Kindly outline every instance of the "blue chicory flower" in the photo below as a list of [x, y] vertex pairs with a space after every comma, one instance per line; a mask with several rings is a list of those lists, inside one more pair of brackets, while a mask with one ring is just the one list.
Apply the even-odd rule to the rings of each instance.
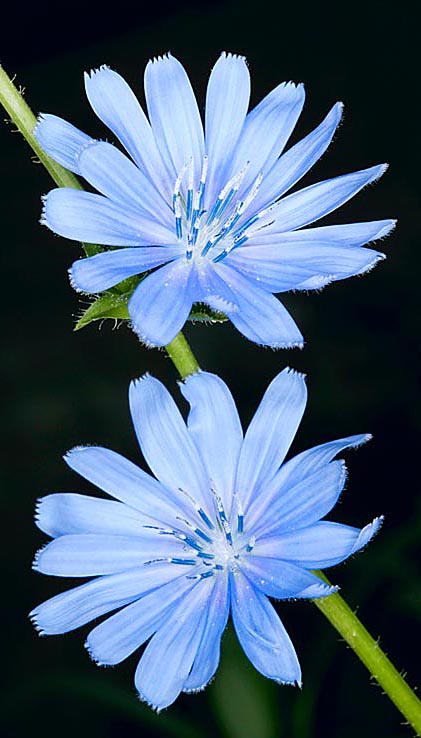
[[52, 494], [38, 501], [37, 527], [55, 539], [36, 555], [34, 569], [53, 576], [96, 578], [45, 601], [30, 614], [41, 634], [62, 634], [116, 610], [88, 634], [86, 646], [93, 659], [101, 665], [117, 665], [149, 640], [137, 667], [134, 681], [141, 698], [158, 710], [168, 706], [182, 693], [202, 690], [217, 671], [221, 641], [230, 611], [240, 643], [251, 662], [263, 674], [283, 684], [301, 684], [300, 666], [293, 645], [268, 597], [279, 599], [324, 597], [335, 591], [310, 570], [334, 566], [366, 545], [379, 528], [381, 517], [361, 529], [320, 520], [332, 510], [344, 486], [346, 471], [343, 460], [332, 460], [341, 450], [364, 443], [370, 436], [358, 435], [319, 445], [283, 463], [306, 406], [306, 389], [303, 376], [287, 369], [280, 373], [269, 386], [244, 437], [234, 400], [223, 380], [205, 371], [189, 376], [180, 387], [191, 408], [186, 425], [170, 394], [160, 381], [148, 375], [130, 385], [129, 399], [132, 418], [142, 452], [156, 479], [110, 449], [93, 446], [75, 448], [64, 457], [71, 468], [113, 497], [113, 501], [71, 493]]
[[133, 329], [146, 344], [160, 346], [168, 344], [183, 326], [194, 303], [200, 302], [227, 315], [239, 331], [254, 342], [276, 348], [302, 346], [302, 335], [284, 306], [272, 294], [286, 291], [319, 289], [330, 282], [363, 273], [372, 268], [385, 255], [361, 246], [387, 235], [394, 225], [393, 219], [302, 229], [329, 214], [383, 174], [387, 165], [379, 165], [323, 181], [284, 196], [325, 152], [341, 119], [342, 104], [337, 102], [317, 128], [282, 154], [304, 105], [304, 86], [291, 83], [280, 84], [249, 113], [250, 77], [244, 57], [223, 53], [212, 70], [206, 93], [205, 133], [192, 87], [183, 66], [170, 54], [149, 62], [145, 72], [145, 91], [149, 122], [128, 84], [115, 72], [105, 66], [85, 76], [86, 93], [94, 111], [125, 148], [129, 158], [109, 142], [95, 140], [55, 115], [41, 115], [35, 134], [42, 147], [54, 159], [83, 178], [101, 194], [64, 188], [54, 190], [46, 196], [42, 222], [61, 236], [114, 248], [95, 256], [76, 261], [70, 271], [72, 285], [81, 292], [98, 293], [131, 276], [153, 271], [136, 288], [128, 303]]

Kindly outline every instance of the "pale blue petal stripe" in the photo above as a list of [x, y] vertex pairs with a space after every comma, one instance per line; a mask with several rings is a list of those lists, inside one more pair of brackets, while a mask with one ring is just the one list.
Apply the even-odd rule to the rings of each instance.
[[56, 233], [69, 239], [111, 246], [136, 246], [156, 244], [174, 244], [174, 233], [169, 229], [145, 216], [127, 209], [100, 195], [68, 188], [61, 188], [50, 191], [44, 200], [44, 208], [41, 221]]
[[[268, 596], [277, 599], [285, 599], [327, 596], [336, 589], [325, 584], [315, 575], [294, 562], [286, 561], [276, 557], [276, 552], [269, 549], [267, 555], [259, 555], [254, 553], [245, 558], [241, 568], [244, 573], [256, 589]], [[260, 552], [260, 539], [255, 550]]]
[[209, 481], [197, 449], [187, 430], [184, 420], [171, 395], [160, 381], [146, 374], [144, 377], [131, 383], [129, 391], [129, 403], [135, 431], [143, 454], [149, 466], [158, 479], [181, 496], [180, 489], [187, 493], [186, 502], [190, 502], [190, 517], [195, 514], [195, 505], [203, 505], [204, 509], [213, 510], [209, 489]]
[[385, 258], [384, 254], [370, 249], [344, 247], [322, 243], [313, 244], [305, 241], [288, 244], [278, 244], [275, 236], [273, 245], [248, 246], [234, 251], [226, 257], [225, 263], [237, 270], [247, 278], [256, 283], [257, 287], [273, 292], [279, 292], [296, 289], [306, 289], [306, 280], [317, 279], [324, 284], [363, 273], [371, 269], [381, 260]]
[[112, 574], [138, 567], [140, 564], [158, 559], [179, 558], [184, 554], [181, 542], [172, 536], [161, 536], [158, 531], [151, 528], [143, 528], [143, 535], [131, 536], [100, 534], [75, 534], [62, 536], [53, 540], [38, 552], [34, 561], [33, 569], [47, 575], [70, 577], [83, 577]]
[[318, 469], [297, 483], [293, 480], [282, 487], [279, 486], [279, 480], [276, 476], [265, 488], [261, 488], [261, 494], [255, 497], [253, 507], [250, 511], [250, 523], [256, 536], [261, 535], [279, 534], [287, 530], [297, 530], [312, 524], [329, 513], [337, 501], [346, 481], [346, 468], [343, 460], [338, 460]]
[[205, 114], [206, 152], [209, 158], [209, 164], [205, 194], [205, 208], [211, 207], [219, 193], [227, 182], [232, 153], [236, 145], [242, 129], [248, 108], [250, 95], [250, 74], [244, 57], [230, 54], [224, 52], [219, 58], [212, 70], [207, 88]]
[[279, 471], [274, 484], [281, 488], [286, 489], [292, 485], [296, 485], [308, 476], [313, 474], [326, 465], [338, 454], [345, 449], [358, 447], [372, 439], [371, 434], [359, 434], [327, 442], [302, 452], [286, 462]]
[[149, 61], [145, 71], [145, 93], [149, 116], [157, 144], [168, 170], [174, 181], [184, 165], [189, 163], [192, 158], [197, 183], [200, 176], [204, 151], [204, 141], [203, 128], [196, 100], [188, 77], [182, 65], [170, 53], [168, 55]]
[[171, 342], [182, 328], [189, 315], [196, 294], [195, 289], [195, 274], [190, 262], [183, 259], [173, 263], [165, 265], [155, 272], [147, 276], [135, 290], [128, 304], [129, 312], [134, 330], [145, 344], [151, 346], [164, 346]]
[[272, 295], [257, 287], [252, 281], [224, 263], [220, 263], [215, 266], [217, 272], [234, 294], [236, 302], [235, 306], [206, 297], [205, 301], [211, 306], [224, 312], [239, 331], [248, 338], [256, 343], [274, 348], [303, 347], [303, 337], [291, 316], [281, 302]]
[[331, 142], [338, 125], [341, 119], [343, 107], [342, 103], [336, 103], [323, 121], [317, 128], [282, 155], [265, 177], [259, 189], [258, 195], [253, 203], [253, 209], [257, 212], [279, 198], [307, 173], [323, 154]]
[[203, 689], [214, 675], [219, 664], [221, 639], [227, 623], [230, 607], [227, 572], [224, 572], [215, 577], [214, 588], [209, 600], [206, 622], [196, 656], [189, 674], [183, 686], [183, 692], [199, 691]]
[[290, 369], [284, 369], [269, 385], [247, 430], [241, 450], [235, 487], [242, 501], [245, 510], [259, 491], [274, 475], [281, 465], [292, 442], [304, 412], [307, 398], [307, 393], [304, 376]]
[[192, 590], [189, 596], [179, 604], [167, 621], [157, 632], [146, 647], [135, 674], [135, 683], [141, 697], [153, 707], [159, 710], [169, 706], [177, 697], [182, 690], [196, 657], [207, 621], [207, 613], [214, 586], [212, 577], [198, 583]]
[[239, 191], [240, 195], [255, 179], [260, 172], [264, 174], [268, 172], [285, 146], [292, 132], [301, 113], [304, 104], [305, 94], [303, 85], [296, 85], [290, 82], [281, 84], [274, 89], [247, 115], [241, 135], [235, 151], [229, 173], [230, 177], [242, 169], [246, 163], [250, 162], [242, 186]]
[[67, 169], [77, 174], [81, 173], [79, 168], [78, 159], [78, 155], [83, 147], [93, 142], [93, 139], [65, 120], [57, 116], [50, 114], [41, 114], [34, 130], [34, 134], [37, 140], [47, 154]]
[[375, 221], [308, 228], [301, 230], [283, 232], [275, 235], [271, 233], [266, 235], [266, 229], [261, 230], [248, 239], [248, 244], [254, 247], [272, 245], [275, 239], [279, 246], [303, 243], [316, 246], [321, 243], [344, 247], [360, 247], [372, 241], [385, 237], [392, 231], [396, 224], [396, 220], [390, 219]]
[[99, 488], [138, 511], [159, 521], [168, 523], [176, 518], [176, 509], [183, 506], [183, 499], [179, 494], [164, 487], [156, 480], [137, 466], [122, 456], [111, 450], [97, 446], [77, 447], [68, 452], [64, 458], [69, 467]]
[[145, 174], [126, 156], [111, 144], [103, 141], [94, 142], [82, 150], [79, 157], [79, 165], [81, 174], [93, 187], [116, 203], [162, 225], [174, 232], [174, 215], [168, 201]]
[[273, 206], [265, 216], [259, 222], [265, 226], [265, 234], [274, 233], [280, 233], [299, 228], [318, 220], [325, 216], [342, 205], [359, 192], [362, 188], [375, 181], [386, 171], [387, 165], [383, 164], [363, 170], [340, 176], [314, 184], [285, 197]]
[[178, 572], [179, 576], [175, 579], [147, 593], [139, 600], [129, 605], [94, 628], [88, 635], [85, 645], [91, 657], [100, 665], [116, 665], [128, 657], [147, 640], [168, 617], [179, 599], [189, 595], [189, 591], [194, 586], [194, 582]]
[[231, 575], [232, 615], [235, 629], [241, 645], [250, 661], [263, 675], [273, 679], [280, 683], [295, 684], [301, 684], [301, 672], [297, 656], [291, 641], [275, 610], [265, 596], [254, 588], [248, 579], [239, 572]]
[[161, 265], [178, 257], [183, 253], [178, 246], [153, 246], [139, 247], [141, 246], [119, 250], [103, 252], [92, 257], [81, 259], [74, 262], [69, 272], [71, 283], [76, 290], [88, 293], [96, 293], [107, 289], [132, 276], [137, 275]]
[[105, 66], [85, 75], [85, 86], [88, 99], [94, 111], [101, 120], [118, 138], [138, 166], [159, 189], [163, 188], [170, 197], [174, 183], [169, 179], [156, 144], [151, 127], [137, 99], [129, 86], [121, 76]]
[[128, 506], [115, 501], [107, 500], [74, 493], [60, 493], [46, 496], [38, 501], [36, 512], [36, 524], [44, 532], [54, 538], [60, 536], [72, 534], [89, 533], [128, 535], [143, 535], [143, 525], [151, 523], [151, 518], [143, 515], [139, 512]]
[[240, 421], [234, 400], [226, 384], [216, 375], [205, 372], [189, 375], [180, 386], [181, 391], [190, 405], [190, 410], [187, 423], [189, 433], [193, 439], [204, 464], [210, 483], [222, 500], [227, 516], [230, 513], [234, 489], [234, 482], [243, 435]]
[[125, 605], [137, 599], [144, 594], [180, 576], [180, 566], [159, 563], [152, 565], [139, 567], [122, 573], [108, 576], [102, 576], [53, 597], [38, 606], [29, 614], [40, 634], [54, 635], [71, 631], [109, 612]]
[[256, 549], [260, 556], [264, 556], [285, 559], [298, 566], [310, 569], [316, 569], [330, 567], [340, 563], [359, 550], [367, 544], [377, 532], [382, 522], [382, 518], [376, 518], [373, 522], [361, 529], [337, 523], [322, 521], [300, 530], [298, 535], [296, 531], [284, 532], [277, 536], [264, 537], [259, 539]]

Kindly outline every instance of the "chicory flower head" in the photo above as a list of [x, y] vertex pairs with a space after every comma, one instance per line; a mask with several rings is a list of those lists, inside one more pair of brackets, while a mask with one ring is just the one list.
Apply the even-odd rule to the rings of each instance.
[[343, 460], [332, 460], [341, 450], [364, 443], [369, 435], [353, 436], [317, 446], [283, 463], [307, 404], [304, 377], [288, 369], [280, 373], [269, 386], [244, 437], [233, 398], [224, 382], [213, 374], [202, 372], [189, 376], [180, 388], [191, 407], [186, 425], [172, 398], [160, 381], [148, 375], [131, 384], [129, 395], [131, 413], [140, 448], [156, 479], [113, 451], [99, 447], [78, 447], [64, 457], [71, 468], [116, 499], [108, 500], [71, 493], [53, 494], [38, 501], [37, 526], [54, 539], [37, 554], [33, 568], [47, 575], [94, 578], [37, 606], [30, 615], [42, 635], [66, 633], [112, 611], [117, 611], [95, 627], [87, 637], [86, 646], [94, 661], [104, 665], [118, 664], [149, 640], [137, 667], [134, 681], [141, 698], [158, 710], [168, 706], [183, 692], [202, 690], [217, 671], [221, 639], [230, 612], [240, 643], [251, 662], [262, 674], [283, 684], [301, 684], [301, 672], [295, 650], [268, 596], [277, 599], [324, 597], [335, 591], [310, 570], [336, 565], [367, 544], [380, 525], [380, 517], [362, 529], [320, 520], [332, 510], [344, 486], [346, 472]]
[[95, 140], [55, 115], [41, 115], [35, 134], [45, 151], [54, 159], [83, 178], [101, 194], [64, 188], [54, 190], [46, 196], [42, 222], [55, 232], [67, 238], [100, 244], [113, 249], [75, 262], [70, 270], [71, 282], [79, 292], [99, 293], [132, 276], [148, 274], [135, 289], [127, 305], [134, 329], [145, 344], [161, 346], [168, 344], [183, 326], [194, 303], [203, 303], [229, 317], [238, 330], [254, 342], [276, 348], [302, 346], [302, 335], [282, 303], [272, 295], [286, 291], [319, 289], [331, 282], [370, 270], [385, 255], [362, 246], [389, 233], [395, 222], [389, 220], [302, 229], [329, 214], [383, 174], [386, 165], [379, 165], [321, 182], [286, 195], [325, 152], [342, 117], [342, 103], [337, 103], [315, 130], [282, 154], [304, 105], [304, 86], [291, 83], [278, 84], [249, 114], [250, 76], [244, 57], [223, 53], [213, 68], [207, 88], [204, 130], [195, 97], [184, 67], [170, 54], [148, 62], [145, 73], [145, 92], [149, 121], [127, 83], [115, 72], [105, 66], [85, 76], [86, 93], [94, 111], [124, 147], [129, 157], [109, 142]]

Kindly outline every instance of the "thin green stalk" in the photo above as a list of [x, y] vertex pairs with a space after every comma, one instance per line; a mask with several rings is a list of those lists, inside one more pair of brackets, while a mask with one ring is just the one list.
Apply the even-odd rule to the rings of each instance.
[[199, 365], [187, 341], [182, 332], [179, 332], [172, 342], [165, 346], [168, 355], [174, 364], [182, 379], [186, 378], [187, 376], [196, 372], [200, 369]]
[[[37, 123], [37, 119], [21, 93], [16, 87], [0, 64], [0, 102], [9, 115], [36, 155], [59, 187], [68, 187], [83, 190], [82, 186], [75, 175], [50, 158], [43, 150], [34, 135], [34, 130]], [[91, 256], [102, 250], [97, 245], [82, 243], [86, 256]]]
[[[378, 642], [374, 640], [340, 595], [334, 594], [328, 597], [312, 601], [316, 605], [358, 656], [389, 697], [416, 732], [421, 737], [421, 703], [381, 649]], [[0, 101], [31, 147], [58, 185], [82, 189], [76, 177], [51, 159], [41, 149], [33, 134], [33, 130], [36, 124], [36, 119], [29, 107], [4, 70], [0, 66]], [[166, 348], [168, 354], [182, 378], [199, 371], [199, 365], [184, 335], [180, 332]], [[316, 572], [324, 581], [328, 581], [321, 572]]]
[[[385, 692], [416, 732], [417, 736], [421, 736], [421, 702], [379, 646], [379, 641], [374, 640], [353, 611], [339, 594], [335, 593], [328, 597], [313, 600], [314, 603], [354, 651]], [[318, 570], [316, 574], [328, 582], [327, 578]]]
[[19, 91], [15, 86], [4, 70], [0, 65], [0, 101], [10, 117], [58, 186], [63, 187], [70, 187], [78, 189], [83, 189], [77, 178], [71, 172], [67, 170], [48, 156], [40, 146], [33, 133], [37, 122], [36, 118], [32, 111]]

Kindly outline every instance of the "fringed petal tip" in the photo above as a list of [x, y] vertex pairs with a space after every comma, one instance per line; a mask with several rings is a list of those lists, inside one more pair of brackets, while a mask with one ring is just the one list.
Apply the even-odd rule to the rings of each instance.
[[274, 350], [281, 349], [293, 349], [297, 348], [303, 350], [305, 345], [304, 341], [290, 342], [275, 342], [268, 344], [255, 341], [255, 343], [263, 348], [270, 348]]
[[244, 55], [232, 53], [233, 52], [222, 51], [220, 55], [220, 58], [231, 60], [230, 59], [237, 61], [242, 61], [246, 63], [247, 63], [247, 59]]
[[158, 716], [164, 708], [165, 709], [170, 705], [166, 705], [162, 706], [156, 705], [149, 701], [149, 699], [142, 694], [139, 690], [137, 687], [137, 696], [140, 702], [147, 704]]
[[133, 331], [137, 336], [139, 340], [144, 347], [148, 349], [155, 349], [153, 348], [163, 349], [167, 344], [163, 342], [158, 343], [154, 343], [143, 334], [139, 327], [138, 328], [132, 319], [130, 324]]
[[28, 615], [29, 618], [32, 624], [39, 636], [44, 636], [48, 635], [48, 632], [44, 630], [38, 621], [38, 611], [36, 607], [35, 609], [31, 611]]
[[150, 373], [146, 371], [146, 373], [139, 377], [133, 379], [130, 383], [129, 388], [129, 392], [133, 391], [137, 391], [140, 389], [140, 385], [145, 381], [150, 379], [150, 378], [154, 379]]
[[49, 546], [50, 542], [48, 542], [42, 546], [35, 554], [32, 564], [32, 570], [37, 572], [44, 573], [41, 567], [41, 563], [40, 560], [44, 551]]
[[288, 366], [281, 372], [290, 375], [293, 377], [296, 377], [297, 380], [301, 380], [306, 381], [306, 377], [307, 375], [305, 373], [299, 372], [293, 368], [292, 368]]
[[103, 64], [96, 68], [94, 68], [84, 72], [84, 79], [87, 80], [91, 79], [97, 75], [105, 71], [112, 71], [109, 65]]
[[288, 680], [274, 679], [274, 681], [278, 684], [282, 686], [290, 686], [299, 688], [301, 691], [302, 687], [302, 683], [301, 679], [299, 680]]
[[97, 666], [102, 667], [106, 667], [113, 666], [100, 660], [99, 657], [95, 656], [94, 652], [89, 643], [89, 635], [84, 644], [84, 646], [87, 651], [90, 658], [95, 664]]
[[382, 525], [384, 521], [384, 516], [378, 516], [369, 524], [362, 529], [350, 553], [350, 555], [359, 551], [367, 545], [377, 533]]

